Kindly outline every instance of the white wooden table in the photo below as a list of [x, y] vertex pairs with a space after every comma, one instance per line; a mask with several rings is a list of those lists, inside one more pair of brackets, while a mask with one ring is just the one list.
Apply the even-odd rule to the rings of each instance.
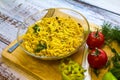
[[[102, 25], [104, 21], [108, 21], [116, 25], [120, 25], [120, 15], [117, 15], [108, 11], [93, 6], [80, 1], [81, 0], [73, 0], [75, 1], [69, 0], [0, 0], [0, 80], [27, 80], [27, 78], [21, 74], [22, 70], [18, 69], [15, 66], [14, 68], [9, 65], [5, 65], [7, 64], [1, 61], [2, 57], [1, 54], [3, 50], [4, 49], [13, 41], [17, 38], [16, 37], [18, 27], [23, 21], [26, 18], [30, 15], [40, 10], [48, 8], [61, 7], [70, 8], [82, 13], [87, 19], [90, 22], [94, 23], [98, 25]], [[17, 70], [17, 71], [15, 70], [16, 68]]]

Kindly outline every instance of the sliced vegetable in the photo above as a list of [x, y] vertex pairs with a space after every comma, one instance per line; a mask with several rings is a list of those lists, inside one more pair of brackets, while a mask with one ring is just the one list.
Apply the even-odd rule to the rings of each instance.
[[110, 72], [106, 72], [103, 77], [102, 80], [119, 80]]
[[85, 78], [84, 73], [86, 70], [83, 69], [79, 64], [72, 60], [67, 58], [68, 59], [66, 59], [62, 61], [61, 60], [60, 69], [62, 76], [62, 80], [84, 80], [84, 76]]

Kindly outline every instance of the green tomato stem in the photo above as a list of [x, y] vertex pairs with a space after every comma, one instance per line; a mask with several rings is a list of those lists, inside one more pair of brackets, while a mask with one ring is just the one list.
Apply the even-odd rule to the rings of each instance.
[[99, 52], [98, 48], [95, 48], [95, 55], [98, 56], [100, 52]]

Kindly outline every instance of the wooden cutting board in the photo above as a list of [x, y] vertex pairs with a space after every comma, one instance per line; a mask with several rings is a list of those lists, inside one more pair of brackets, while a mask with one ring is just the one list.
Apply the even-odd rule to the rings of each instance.
[[[4, 58], [13, 63], [14, 63], [14, 66], [18, 66], [17, 67], [22, 69], [22, 70], [27, 72], [29, 74], [35, 77], [36, 79], [41, 80], [61, 80], [61, 75], [58, 68], [60, 63], [60, 60], [47, 61], [43, 60], [37, 59], [28, 55], [24, 52], [22, 51], [20, 47], [16, 48], [16, 50], [11, 53], [8, 52], [8, 49], [17, 42], [15, 41], [9, 45], [3, 52], [2, 54], [3, 58]], [[74, 60], [80, 64], [82, 63], [82, 59], [84, 51], [83, 52], [84, 48], [84, 45], [78, 52], [71, 56], [70, 57]]]

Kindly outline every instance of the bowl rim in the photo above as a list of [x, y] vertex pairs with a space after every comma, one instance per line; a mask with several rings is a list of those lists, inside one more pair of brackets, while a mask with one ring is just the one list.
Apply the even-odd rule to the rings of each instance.
[[[40, 10], [28, 17], [29, 18], [24, 19], [25, 22], [24, 23], [21, 24], [24, 26], [25, 26], [25, 23], [28, 19], [35, 15], [35, 14], [39, 13], [43, 11], [46, 11], [52, 9], [58, 9], [56, 10], [62, 9], [69, 10], [81, 15], [82, 17], [85, 21], [87, 25], [87, 29], [88, 28], [86, 37], [83, 41], [80, 46], [78, 46], [76, 50], [73, 51], [69, 54], [62, 56], [41, 56], [35, 55], [33, 52], [33, 54], [25, 49], [25, 47], [24, 49], [21, 45], [22, 42], [20, 41], [18, 35], [19, 37], [19, 34], [21, 27], [18, 27], [17, 37], [17, 41], [19, 44], [22, 50], [26, 52], [24, 53], [28, 53], [27, 54], [36, 58], [38, 58], [44, 60], [56, 60], [60, 59], [65, 58], [77, 52], [79, 48], [85, 44], [87, 44], [84, 42], [86, 42], [88, 35], [90, 31], [90, 28], [89, 23], [85, 16], [81, 13], [75, 10], [68, 8], [48, 8], [46, 9]], [[27, 25], [27, 27], [28, 27], [28, 26]]]

